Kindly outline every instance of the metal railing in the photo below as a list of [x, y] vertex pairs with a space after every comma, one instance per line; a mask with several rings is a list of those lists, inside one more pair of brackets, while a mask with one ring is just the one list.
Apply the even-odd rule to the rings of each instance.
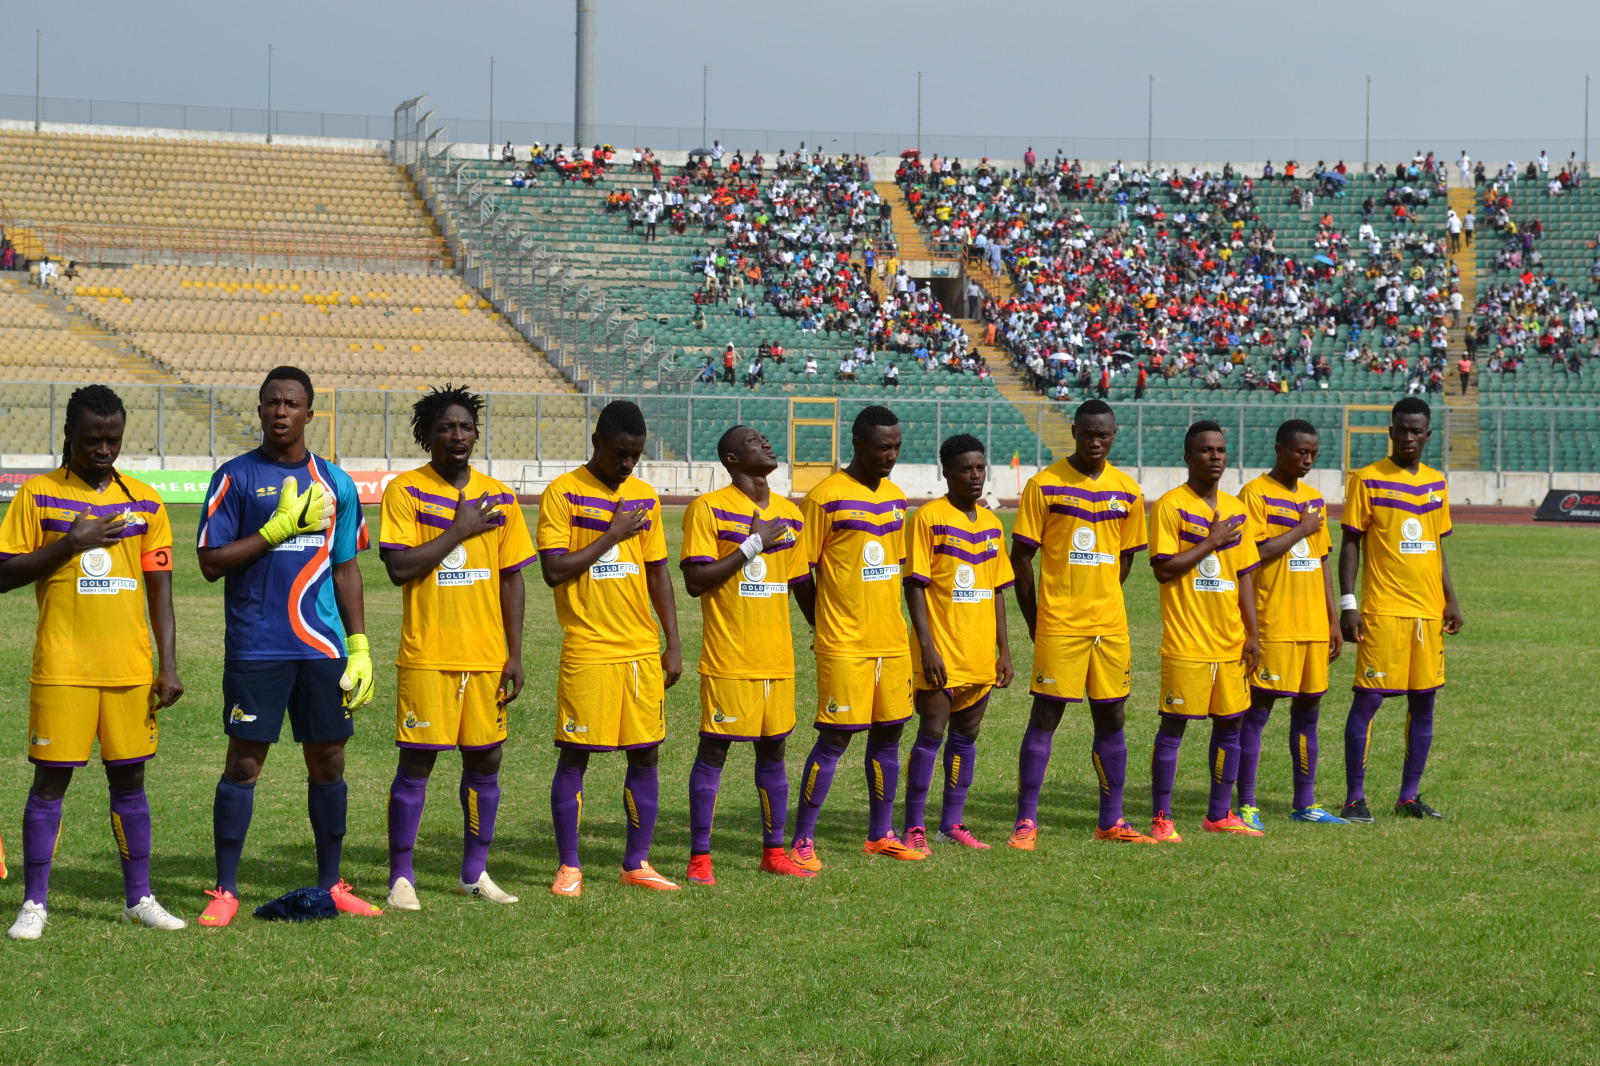
[[[1372, 163], [1410, 158], [1419, 147], [1452, 158], [1464, 148], [1477, 160], [1532, 159], [1545, 149], [1554, 160], [1585, 149], [1580, 133], [1542, 137], [1424, 136], [1384, 139], [1287, 137], [1283, 138], [1102, 136], [1076, 134], [924, 134], [919, 138], [913, 129], [874, 132], [723, 127], [711, 127], [703, 135], [732, 149], [776, 151], [804, 145], [832, 153], [893, 155], [918, 146], [926, 154], [1019, 160], [1030, 145], [1042, 160], [1058, 151], [1073, 159], [1144, 161], [1148, 154], [1165, 161], [1340, 160], [1355, 165], [1370, 153]], [[262, 134], [317, 136], [390, 141], [395, 135], [395, 116], [262, 109], [44, 97], [39, 102], [43, 122]], [[570, 119], [550, 122], [496, 119], [492, 128], [486, 118], [443, 118], [456, 141], [481, 145], [511, 140], [521, 149], [532, 143], [571, 143], [573, 128]], [[596, 139], [622, 147], [637, 145], [661, 149], [690, 149], [701, 146], [702, 126], [613, 124], [597, 125]], [[0, 94], [0, 119], [34, 121], [36, 100], [32, 95]]]
[[[1042, 466], [1055, 459], [1044, 438], [1062, 439], [1072, 405], [985, 400], [903, 399], [887, 391], [839, 396], [835, 437], [811, 425], [796, 427], [793, 457], [789, 446], [790, 393], [771, 387], [764, 391], [735, 390], [677, 395], [487, 393], [477, 456], [483, 460], [576, 461], [586, 458], [595, 418], [610, 399], [629, 398], [641, 406], [651, 429], [646, 455], [655, 460], [715, 462], [715, 441], [732, 424], [752, 425], [767, 435], [783, 461], [826, 461], [835, 440], [843, 446], [857, 411], [870, 403], [886, 403], [899, 415], [905, 435], [903, 463], [934, 463], [939, 443], [954, 433], [969, 433], [984, 441], [992, 462]], [[1232, 463], [1245, 471], [1271, 466], [1277, 427], [1287, 418], [1306, 418], [1320, 429], [1322, 466], [1360, 467], [1386, 455], [1386, 438], [1378, 429], [1388, 413], [1361, 405], [1278, 403], [1229, 404], [1198, 399], [1193, 403], [1143, 402], [1116, 404], [1121, 431], [1111, 458], [1128, 469], [1182, 466], [1182, 433], [1192, 422], [1209, 417], [1225, 427]], [[114, 385], [129, 410], [123, 453], [158, 458], [230, 457], [258, 442], [254, 386], [138, 385]], [[1591, 472], [1600, 469], [1600, 432], [1591, 409], [1566, 407], [1497, 407], [1478, 410], [1478, 464], [1452, 467], [1452, 425], [1441, 413], [1423, 461], [1449, 473], [1479, 470], [1502, 474]], [[392, 462], [419, 456], [408, 424], [414, 394], [396, 390], [319, 389], [317, 417], [307, 434], [314, 451], [337, 458]], [[0, 452], [13, 456], [53, 454], [59, 447], [59, 427], [68, 397], [82, 382], [0, 382]]]
[[88, 263], [158, 262], [197, 265], [329, 269], [330, 261], [336, 269], [434, 273], [446, 268], [450, 259], [449, 245], [443, 238], [428, 236], [375, 236], [371, 235], [106, 225], [33, 224], [24, 221], [19, 224], [40, 234], [48, 251], [55, 256]]

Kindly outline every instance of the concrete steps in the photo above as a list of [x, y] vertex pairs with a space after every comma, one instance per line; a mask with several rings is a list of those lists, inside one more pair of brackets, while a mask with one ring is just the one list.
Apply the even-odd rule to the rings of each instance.
[[[1479, 412], [1479, 373], [1473, 373], [1465, 394], [1459, 389], [1459, 376], [1453, 365], [1466, 355], [1466, 328], [1476, 301], [1476, 248], [1467, 246], [1464, 240], [1461, 249], [1449, 256], [1458, 269], [1463, 308], [1459, 324], [1450, 329], [1448, 354], [1452, 365], [1445, 374], [1445, 427], [1447, 445], [1446, 464], [1450, 470], [1481, 470], [1482, 451]], [[1474, 190], [1470, 188], [1450, 188], [1448, 195], [1448, 204], [1461, 217], [1474, 207]]]

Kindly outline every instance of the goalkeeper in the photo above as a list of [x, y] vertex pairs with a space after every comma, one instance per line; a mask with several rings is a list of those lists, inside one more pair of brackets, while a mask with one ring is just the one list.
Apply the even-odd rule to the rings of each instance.
[[215, 790], [214, 823], [217, 883], [199, 924], [226, 927], [238, 909], [238, 868], [253, 809], [255, 788], [271, 744], [278, 742], [286, 710], [295, 741], [302, 745], [308, 776], [308, 808], [315, 841], [318, 886], [329, 890], [340, 911], [375, 916], [380, 910], [358, 898], [339, 874], [348, 800], [344, 774], [346, 741], [354, 734], [352, 713], [373, 698], [372, 666], [365, 633], [362, 580], [356, 557], [369, 543], [355, 483], [344, 471], [308, 451], [304, 434], [313, 414], [314, 389], [305, 371], [284, 365], [269, 372], [259, 392], [260, 448], [221, 464], [212, 477], [198, 532], [199, 567], [208, 581], [225, 580], [226, 649], [223, 682], [223, 728], [229, 739], [225, 768]]

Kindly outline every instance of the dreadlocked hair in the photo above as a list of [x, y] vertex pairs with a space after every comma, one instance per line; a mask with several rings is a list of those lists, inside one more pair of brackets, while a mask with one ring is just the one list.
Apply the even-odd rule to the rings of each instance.
[[[70, 395], [65, 412], [65, 431], [63, 443], [62, 464], [70, 478], [71, 432], [85, 413], [106, 417], [120, 416], [126, 425], [127, 414], [123, 401], [115, 391], [105, 385], [93, 384], [78, 388]], [[135, 498], [113, 466], [112, 477], [130, 501]]]
[[411, 424], [413, 438], [423, 450], [430, 450], [429, 439], [435, 425], [449, 407], [458, 406], [468, 411], [472, 419], [474, 431], [479, 429], [479, 417], [485, 406], [484, 399], [463, 387], [459, 388], [448, 383], [442, 388], [432, 388], [414, 403]]

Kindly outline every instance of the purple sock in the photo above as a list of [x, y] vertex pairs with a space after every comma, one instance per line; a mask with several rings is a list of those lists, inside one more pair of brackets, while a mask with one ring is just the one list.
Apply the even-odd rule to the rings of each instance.
[[1224, 723], [1213, 720], [1209, 750], [1211, 781], [1207, 818], [1213, 822], [1224, 818], [1229, 811], [1235, 783], [1239, 773], [1240, 751], [1240, 729], [1237, 722]]
[[879, 840], [893, 832], [893, 809], [899, 774], [899, 737], [892, 740], [872, 740], [869, 736], [864, 762], [864, 767], [869, 796], [869, 811], [868, 840]]
[[1315, 786], [1318, 750], [1317, 726], [1320, 710], [1320, 703], [1303, 710], [1291, 706], [1289, 738], [1293, 781], [1293, 805], [1295, 810], [1304, 810], [1315, 803]]
[[1179, 752], [1182, 740], [1182, 736], [1170, 736], [1158, 730], [1154, 741], [1152, 757], [1152, 802], [1153, 816], [1158, 817], [1162, 816], [1171, 817], [1172, 796], [1175, 784]]
[[399, 878], [403, 877], [415, 885], [416, 879], [413, 866], [413, 853], [425, 804], [428, 779], [411, 777], [398, 770], [391, 784], [387, 814], [389, 858], [389, 884], [391, 888]]
[[47, 906], [48, 882], [62, 823], [62, 799], [45, 800], [30, 789], [25, 805], [23, 817], [23, 849], [25, 877], [24, 899]]
[[1019, 753], [1018, 778], [1017, 823], [1027, 820], [1037, 823], [1040, 795], [1051, 753], [1054, 732], [1037, 729], [1031, 722], [1026, 728]]
[[974, 777], [976, 744], [975, 738], [964, 736], [951, 730], [947, 737], [943, 762], [944, 766], [944, 783], [940, 824], [940, 829], [947, 832], [954, 827], [963, 823], [966, 798]]
[[797, 810], [795, 841], [812, 838], [821, 808], [831, 787], [837, 766], [844, 749], [834, 745], [819, 737], [803, 766], [800, 794]]
[[1367, 757], [1373, 720], [1384, 698], [1381, 694], [1368, 690], [1356, 689], [1345, 727], [1345, 751], [1347, 786], [1346, 803], [1365, 799], [1364, 785]]
[[943, 739], [920, 732], [916, 734], [907, 762], [907, 775], [904, 805], [905, 816], [903, 824], [905, 828], [925, 827], [925, 805], [938, 755]]
[[1242, 724], [1238, 732], [1240, 753], [1237, 786], [1239, 807], [1257, 806], [1256, 787], [1263, 733], [1269, 718], [1276, 697], [1252, 690], [1251, 705], [1243, 718]]
[[500, 789], [497, 772], [487, 773], [463, 770], [459, 790], [464, 820], [464, 842], [461, 875], [462, 882], [469, 885], [477, 882], [485, 872], [487, 855], [494, 836], [494, 828], [500, 801]]
[[149, 867], [152, 835], [150, 810], [145, 790], [141, 788], [124, 791], [110, 790], [110, 816], [124, 877], [126, 905], [133, 908], [142, 898], [151, 895]]
[[784, 760], [759, 760], [755, 762], [755, 781], [761, 804], [763, 827], [763, 848], [783, 848], [787, 819], [788, 785]]
[[639, 767], [629, 766], [624, 778], [624, 803], [627, 820], [627, 827], [623, 866], [623, 870], [636, 870], [648, 861], [648, 855], [659, 808], [659, 776], [657, 766]]
[[559, 864], [581, 869], [578, 850], [579, 830], [581, 819], [584, 770], [558, 761], [551, 786], [551, 807]]
[[1422, 778], [1432, 744], [1435, 692], [1409, 694], [1406, 728], [1406, 746], [1400, 793], [1399, 797], [1402, 802], [1417, 799]]
[[1127, 748], [1124, 729], [1103, 732], [1097, 729], [1092, 742], [1091, 757], [1099, 787], [1098, 828], [1109, 829], [1123, 818], [1123, 802], [1127, 763]]
[[722, 769], [697, 758], [693, 764], [689, 780], [689, 805], [690, 855], [708, 854], [710, 850], [710, 840], [720, 784]]

